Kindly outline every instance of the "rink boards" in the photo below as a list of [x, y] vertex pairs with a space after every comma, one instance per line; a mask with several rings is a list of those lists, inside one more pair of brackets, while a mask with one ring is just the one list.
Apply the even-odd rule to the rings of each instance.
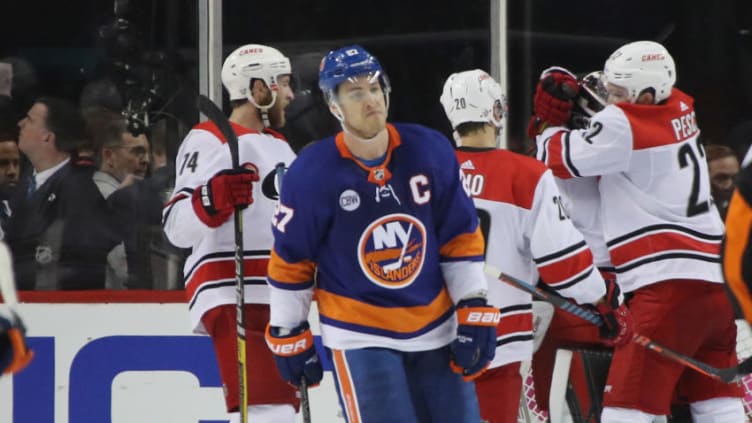
[[[28, 328], [29, 343], [36, 355], [31, 365], [17, 376], [0, 378], [0, 422], [69, 423], [163, 423], [219, 423], [228, 421], [213, 349], [208, 337], [191, 335], [187, 307], [183, 301], [182, 292], [144, 292], [88, 293], [21, 293], [21, 303], [19, 310]], [[339, 410], [331, 372], [327, 372], [323, 383], [310, 391], [313, 422], [345, 422], [338, 414]], [[318, 333], [317, 320], [311, 319], [314, 333]]]

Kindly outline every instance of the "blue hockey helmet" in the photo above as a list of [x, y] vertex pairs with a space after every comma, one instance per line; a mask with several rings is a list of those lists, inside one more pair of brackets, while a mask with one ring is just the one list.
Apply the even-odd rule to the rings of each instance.
[[391, 88], [387, 77], [376, 57], [372, 55], [362, 47], [358, 45], [351, 45], [328, 52], [322, 60], [320, 65], [319, 76], [319, 86], [325, 96], [327, 103], [334, 97], [338, 86], [343, 82], [351, 78], [364, 75], [370, 75], [371, 78], [378, 79], [381, 85], [388, 102], [388, 95]]

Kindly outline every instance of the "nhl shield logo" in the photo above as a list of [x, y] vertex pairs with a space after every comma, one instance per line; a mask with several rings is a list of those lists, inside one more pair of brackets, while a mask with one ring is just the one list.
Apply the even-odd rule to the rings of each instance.
[[415, 217], [405, 214], [398, 213], [384, 216], [376, 220], [369, 225], [360, 237], [358, 248], [359, 263], [364, 274], [375, 284], [388, 289], [400, 289], [411, 285], [420, 273], [425, 260], [426, 244], [426, 231], [424, 225]]
[[36, 249], [35, 254], [35, 260], [40, 264], [48, 264], [53, 261], [53, 257], [52, 248], [48, 246], [43, 245], [39, 245]]

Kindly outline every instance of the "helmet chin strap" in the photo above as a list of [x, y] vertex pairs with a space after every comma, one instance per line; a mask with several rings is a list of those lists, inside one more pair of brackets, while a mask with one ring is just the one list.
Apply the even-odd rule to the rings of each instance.
[[277, 92], [275, 90], [271, 90], [272, 98], [271, 102], [267, 105], [262, 106], [258, 104], [255, 100], [251, 94], [247, 96], [248, 101], [252, 104], [258, 109], [259, 109], [262, 121], [265, 128], [270, 127], [270, 123], [268, 115], [269, 109], [275, 104], [277, 96]]

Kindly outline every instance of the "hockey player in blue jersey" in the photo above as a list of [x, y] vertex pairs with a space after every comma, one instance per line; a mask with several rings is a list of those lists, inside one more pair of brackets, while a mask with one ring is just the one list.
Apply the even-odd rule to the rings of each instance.
[[414, 422], [478, 423], [481, 419], [472, 380], [481, 374], [494, 356], [496, 327], [501, 315], [486, 302], [487, 285], [482, 266], [484, 245], [473, 203], [462, 188], [459, 167], [449, 140], [436, 131], [414, 124], [387, 124], [389, 81], [377, 59], [357, 44], [329, 52], [321, 62], [319, 83], [332, 114], [341, 122], [342, 132], [304, 148], [285, 176], [280, 202], [273, 221], [275, 241], [269, 264], [271, 315], [267, 338], [284, 379], [298, 385], [303, 377], [312, 386], [320, 381], [322, 373], [307, 320], [312, 297], [316, 292], [323, 343], [332, 359], [340, 401], [349, 422], [407, 423]]

